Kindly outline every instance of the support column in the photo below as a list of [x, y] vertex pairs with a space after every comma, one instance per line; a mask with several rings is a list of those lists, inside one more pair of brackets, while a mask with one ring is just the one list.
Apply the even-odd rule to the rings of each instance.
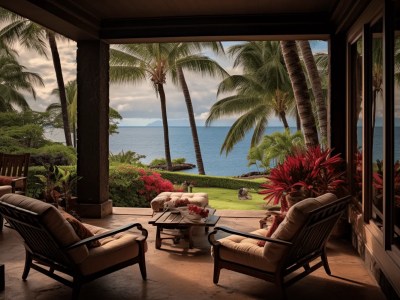
[[346, 35], [342, 33], [332, 35], [329, 44], [329, 60], [330, 78], [328, 108], [328, 146], [334, 148], [334, 153], [341, 153], [343, 158], [346, 158], [346, 147], [347, 141], [346, 137], [347, 115], [346, 99], [347, 97], [346, 87], [347, 73], [347, 59], [346, 61], [347, 46]]
[[78, 214], [83, 217], [101, 218], [112, 213], [112, 202], [108, 199], [109, 187], [108, 181], [109, 173], [109, 165], [108, 161], [109, 145], [109, 45], [101, 41], [77, 41], [77, 88], [78, 92], [77, 115], [77, 152], [78, 156], [77, 169], [78, 175], [82, 177], [77, 184], [78, 205], [77, 206]]

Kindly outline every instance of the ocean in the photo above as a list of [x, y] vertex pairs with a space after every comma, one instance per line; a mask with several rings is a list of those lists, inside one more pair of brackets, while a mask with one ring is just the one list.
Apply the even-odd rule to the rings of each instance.
[[[198, 127], [198, 133], [205, 171], [207, 175], [224, 176], [237, 176], [254, 171], [259, 171], [256, 166], [247, 166], [247, 155], [249, 148], [251, 137], [251, 133], [247, 134], [243, 140], [237, 144], [229, 154], [220, 154], [221, 146], [230, 127]], [[109, 146], [109, 151], [114, 154], [124, 151], [133, 151], [139, 154], [146, 155], [141, 161], [146, 164], [150, 163], [153, 159], [165, 157], [164, 152], [163, 131], [162, 127], [118, 127], [119, 134], [110, 135]], [[196, 162], [190, 127], [173, 127], [169, 127], [171, 158], [185, 158], [188, 163], [196, 164]], [[377, 128], [375, 132], [375, 139], [373, 155], [373, 160], [382, 159], [382, 130]], [[61, 129], [54, 129], [46, 132], [46, 136], [53, 140], [63, 142], [63, 133]], [[276, 131], [284, 131], [284, 127], [268, 127], [265, 134], [270, 134]], [[395, 152], [395, 158], [400, 160], [400, 147], [396, 147]], [[193, 173], [198, 173], [197, 167], [184, 172]], [[361, 128], [358, 129], [358, 138], [361, 134]]]
[[[248, 168], [246, 159], [250, 144], [251, 138], [251, 134], [247, 134], [243, 140], [237, 144], [229, 154], [220, 154], [220, 150], [226, 135], [231, 127], [198, 127], [198, 133], [199, 139], [205, 171], [207, 175], [224, 176], [237, 176], [254, 171], [263, 171], [254, 166]], [[109, 146], [109, 151], [114, 154], [124, 151], [133, 151], [139, 154], [146, 155], [146, 157], [140, 161], [146, 164], [150, 163], [153, 159], [165, 157], [164, 148], [163, 127], [118, 127], [118, 134], [110, 135]], [[188, 163], [196, 164], [196, 160], [195, 156], [190, 127], [169, 127], [171, 159], [184, 157]], [[63, 142], [63, 132], [59, 129], [54, 129], [46, 132], [46, 136], [55, 141]], [[277, 131], [283, 131], [284, 127], [269, 127], [266, 132], [267, 134]], [[193, 173], [198, 173], [197, 167], [184, 172]]]

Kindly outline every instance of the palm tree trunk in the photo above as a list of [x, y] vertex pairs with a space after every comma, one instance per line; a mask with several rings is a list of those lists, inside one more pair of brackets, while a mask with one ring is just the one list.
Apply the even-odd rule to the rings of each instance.
[[57, 47], [55, 36], [53, 32], [47, 30], [47, 35], [52, 55], [54, 68], [55, 70], [58, 87], [59, 91], [61, 107], [63, 123], [65, 138], [67, 146], [72, 146], [71, 132], [70, 129], [68, 117], [67, 101], [66, 97], [65, 88], [63, 77], [59, 53]]
[[296, 125], [297, 131], [301, 131], [301, 123], [299, 115], [297, 108], [296, 106], [295, 111], [296, 121]]
[[289, 126], [287, 120], [286, 115], [284, 111], [280, 112], [279, 114], [285, 129], [289, 129]]
[[166, 100], [165, 93], [163, 87], [164, 86], [160, 83], [157, 84], [157, 89], [160, 97], [161, 107], [162, 118], [164, 137], [165, 156], [166, 160], [167, 168], [168, 171], [172, 171], [172, 164], [170, 152], [169, 137], [169, 133], [167, 115], [166, 104]]
[[192, 103], [188, 87], [185, 78], [182, 68], [179, 65], [177, 69], [178, 73], [179, 79], [184, 96], [187, 108], [190, 126], [191, 128], [193, 142], [198, 170], [199, 175], [205, 175], [205, 172], [201, 152], [200, 145], [198, 137], [197, 129], [195, 120], [194, 115]]
[[319, 122], [320, 133], [322, 141], [327, 142], [327, 112], [326, 105], [323, 94], [321, 80], [311, 48], [308, 40], [301, 40], [303, 41], [298, 41], [308, 75], [312, 88], [316, 103], [318, 120]]
[[302, 68], [297, 50], [295, 41], [281, 41], [280, 43], [286, 67], [288, 71], [297, 105], [306, 145], [309, 146], [315, 146], [319, 144], [318, 139], [318, 134], [310, 100], [305, 76]]

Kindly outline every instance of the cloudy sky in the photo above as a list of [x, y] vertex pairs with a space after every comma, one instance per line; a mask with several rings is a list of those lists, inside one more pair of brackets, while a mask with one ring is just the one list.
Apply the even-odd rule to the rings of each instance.
[[[139, 85], [110, 85], [110, 106], [114, 108], [124, 117], [120, 124], [122, 126], [145, 126], [154, 122], [158, 122], [161, 118], [160, 106], [159, 101], [154, 90], [149, 82], [144, 82]], [[36, 54], [19, 48], [19, 60], [29, 71], [38, 73], [43, 79], [46, 86], [36, 88], [37, 94], [36, 101], [30, 96], [27, 97], [32, 109], [38, 111], [44, 111], [49, 104], [59, 101], [54, 95], [51, 95], [52, 90], [58, 87], [57, 85], [50, 53], [47, 59]], [[216, 94], [218, 85], [220, 80], [215, 78], [205, 77], [192, 73], [185, 73], [193, 104], [197, 125], [202, 127], [212, 105], [216, 102]], [[165, 90], [167, 101], [167, 112], [170, 125], [179, 125], [188, 124], [186, 106], [183, 97], [182, 92], [168, 80], [165, 86]], [[58, 41], [58, 45], [65, 83], [76, 78], [76, 43], [71, 41]], [[240, 71], [232, 69], [232, 61], [223, 57], [216, 57], [211, 54], [207, 53], [207, 55], [215, 59], [231, 74], [237, 73]], [[312, 43], [313, 51], [318, 52], [327, 52], [327, 43], [319, 41]], [[234, 121], [231, 119], [225, 119], [214, 123], [217, 125], [229, 125]], [[281, 124], [277, 119], [270, 122], [271, 126], [281, 126]], [[228, 42], [223, 44], [228, 47], [234, 43], [239, 42]]]

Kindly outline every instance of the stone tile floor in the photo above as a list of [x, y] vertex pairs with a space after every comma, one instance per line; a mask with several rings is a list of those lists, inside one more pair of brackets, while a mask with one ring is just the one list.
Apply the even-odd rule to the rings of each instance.
[[[280, 294], [273, 284], [241, 274], [225, 270], [221, 271], [220, 281], [218, 285], [212, 284], [213, 263], [206, 234], [202, 228], [194, 232], [194, 249], [188, 249], [188, 243], [182, 239], [177, 245], [165, 240], [160, 250], [155, 250], [155, 228], [147, 223], [151, 217], [151, 209], [134, 209], [114, 208], [114, 214], [103, 219], [88, 219], [83, 221], [107, 228], [114, 228], [130, 222], [140, 222], [149, 232], [146, 260], [148, 277], [147, 281], [142, 281], [138, 265], [129, 267], [99, 279], [83, 286], [79, 299], [180, 299], [280, 299]], [[328, 245], [328, 256], [333, 276], [328, 276], [321, 268], [287, 289], [288, 299], [327, 299], [347, 299], [380, 300], [385, 298], [377, 284], [351, 246], [350, 241], [332, 238]], [[24, 249], [16, 233], [6, 227], [0, 234], [0, 264], [5, 264], [6, 272], [6, 290], [0, 293], [0, 299], [13, 300], [30, 300], [71, 299], [71, 289], [31, 269], [27, 282], [22, 281], [21, 277], [24, 263]], [[250, 231], [258, 228], [262, 211], [217, 211], [221, 218], [218, 224], [246, 231]]]

